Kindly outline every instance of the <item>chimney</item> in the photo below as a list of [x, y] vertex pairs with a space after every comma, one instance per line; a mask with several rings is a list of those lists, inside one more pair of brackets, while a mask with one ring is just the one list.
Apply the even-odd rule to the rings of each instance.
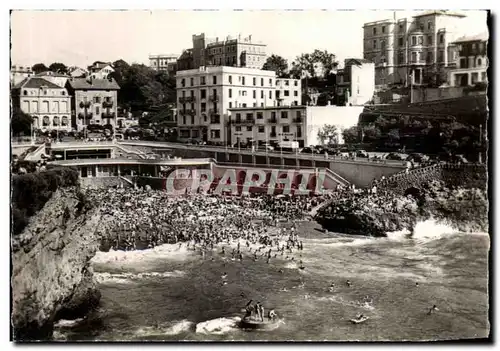
[[249, 35], [249, 42], [251, 42], [252, 36], [253, 35]]

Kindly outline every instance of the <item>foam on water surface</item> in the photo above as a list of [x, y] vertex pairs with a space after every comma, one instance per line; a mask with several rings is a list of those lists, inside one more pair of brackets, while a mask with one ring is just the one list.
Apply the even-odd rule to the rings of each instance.
[[234, 331], [238, 328], [238, 324], [242, 319], [239, 317], [221, 317], [196, 324], [196, 333], [205, 334], [214, 334], [219, 335], [227, 333]]

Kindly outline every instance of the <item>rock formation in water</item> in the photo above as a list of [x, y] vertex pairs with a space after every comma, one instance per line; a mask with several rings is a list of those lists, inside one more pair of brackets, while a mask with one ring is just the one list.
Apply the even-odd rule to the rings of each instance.
[[51, 338], [54, 322], [61, 318], [72, 319], [82, 317], [97, 306], [101, 297], [90, 269], [90, 259], [94, 256], [98, 246], [96, 230], [100, 224], [100, 215], [98, 209], [90, 206], [77, 187], [58, 189], [38, 213], [30, 219], [29, 224], [20, 235], [12, 237], [12, 270], [11, 277], [12, 299], [12, 323], [15, 341], [32, 340], [46, 340]]

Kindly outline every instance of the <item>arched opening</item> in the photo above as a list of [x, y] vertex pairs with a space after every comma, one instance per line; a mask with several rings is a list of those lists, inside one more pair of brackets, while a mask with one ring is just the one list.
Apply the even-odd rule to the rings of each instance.
[[67, 116], [63, 116], [62, 119], [62, 123], [61, 121], [62, 126], [68, 126], [68, 118]]
[[50, 118], [48, 116], [44, 116], [43, 119], [43, 126], [49, 126], [50, 124]]
[[53, 116], [53, 126], [59, 126], [59, 117], [55, 116], [54, 118]]

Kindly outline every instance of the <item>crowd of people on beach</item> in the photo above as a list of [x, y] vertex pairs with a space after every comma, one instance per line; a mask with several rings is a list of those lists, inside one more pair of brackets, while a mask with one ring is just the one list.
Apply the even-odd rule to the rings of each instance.
[[[141, 189], [119, 189], [87, 190], [87, 194], [92, 202], [99, 203], [103, 215], [102, 228], [98, 228], [102, 238], [101, 251], [116, 250], [137, 250], [151, 248], [163, 244], [187, 244], [189, 249], [198, 250], [203, 255], [209, 250], [213, 250], [216, 245], [223, 243], [229, 244], [235, 240], [244, 240], [247, 247], [251, 244], [256, 244], [278, 248], [279, 244], [274, 236], [283, 237], [284, 232], [280, 233], [277, 224], [281, 222], [291, 223], [288, 233], [289, 240], [274, 254], [284, 255], [285, 251], [295, 247], [300, 249], [302, 245], [294, 235], [294, 221], [305, 220], [309, 217], [309, 213], [313, 208], [330, 199], [334, 195], [328, 194], [314, 197], [281, 195], [277, 196], [261, 195], [233, 196], [198, 194], [186, 194], [182, 196], [170, 196], [167, 192]], [[226, 253], [237, 259], [242, 259], [240, 247]], [[254, 259], [265, 255], [263, 250], [253, 252]], [[271, 253], [267, 250], [266, 258], [271, 260]], [[222, 253], [226, 254], [223, 246]]]

